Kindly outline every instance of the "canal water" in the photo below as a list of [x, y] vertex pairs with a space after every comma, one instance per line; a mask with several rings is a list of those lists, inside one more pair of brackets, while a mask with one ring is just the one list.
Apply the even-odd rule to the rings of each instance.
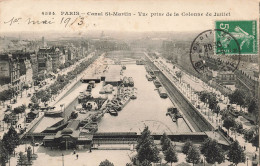
[[164, 99], [160, 98], [158, 91], [154, 85], [152, 81], [148, 82], [145, 76], [147, 74], [145, 69], [143, 65], [126, 65], [126, 69], [124, 72], [124, 76], [133, 77], [134, 82], [137, 89], [137, 99], [131, 101], [127, 104], [123, 110], [119, 112], [118, 116], [112, 116], [109, 114], [105, 114], [99, 124], [98, 132], [136, 132], [138, 133], [142, 131], [145, 126], [148, 126], [151, 131], [159, 133], [164, 132], [170, 133], [181, 132], [191, 132], [185, 121], [181, 117], [177, 122], [173, 122], [169, 116], [166, 116], [167, 109], [173, 105], [169, 98]]

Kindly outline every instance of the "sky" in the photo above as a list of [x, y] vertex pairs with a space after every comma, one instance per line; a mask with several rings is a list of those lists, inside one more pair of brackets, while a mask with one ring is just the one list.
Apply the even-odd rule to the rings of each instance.
[[[156, 1], [140, 0], [122, 1], [116, 0], [112, 1], [94, 0], [75, 0], [71, 1], [67, 0], [4, 0], [0, 2], [0, 32], [17, 32], [21, 31], [32, 32], [57, 31], [62, 32], [73, 32], [82, 33], [93, 30], [133, 31], [137, 32], [154, 31], [174, 31], [178, 32], [195, 31], [202, 31], [210, 29], [214, 29], [214, 20], [259, 20], [259, 0], [230, 0], [208, 1], [202, 0], [198, 1], [188, 0], [178, 0], [172, 1], [168, 0]], [[105, 12], [126, 12], [131, 13], [131, 16], [105, 16]], [[32, 21], [43, 21], [45, 20], [55, 22], [49, 25], [35, 24], [33, 25]], [[75, 16], [61, 15], [62, 12], [78, 12], [81, 14]], [[189, 13], [203, 13], [203, 16], [182, 16], [183, 13], [189, 15]], [[87, 15], [88, 12], [93, 13], [102, 13], [104, 16], [93, 16]], [[165, 16], [167, 12], [174, 14], [179, 12], [179, 16]], [[226, 16], [214, 16], [215, 12], [228, 14]], [[155, 16], [151, 17], [151, 13], [163, 13], [163, 16]], [[55, 15], [43, 15], [42, 12], [55, 12]], [[139, 16], [138, 12], [147, 13], [147, 16]], [[206, 16], [207, 13], [211, 13], [213, 16]], [[15, 23], [15, 19], [20, 19]], [[80, 20], [84, 20], [81, 25]], [[65, 28], [66, 22], [68, 24]]]

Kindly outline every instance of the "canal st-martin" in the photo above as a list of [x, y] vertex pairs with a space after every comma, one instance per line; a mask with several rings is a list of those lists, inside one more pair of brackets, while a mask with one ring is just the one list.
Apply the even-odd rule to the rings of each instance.
[[155, 140], [159, 140], [163, 133], [167, 133], [172, 140], [177, 141], [194, 140], [202, 142], [205, 138], [213, 136], [212, 134], [204, 131], [211, 131], [213, 128], [199, 113], [196, 109], [185, 97], [171, 81], [164, 72], [145, 52], [123, 51], [106, 52], [99, 56], [92, 56], [92, 62], [73, 84], [67, 87], [66, 91], [46, 108], [42, 108], [43, 112], [34, 121], [28, 128], [26, 133], [21, 136], [25, 141], [33, 138], [42, 142], [45, 148], [56, 149], [86, 149], [97, 148], [101, 144], [122, 144], [135, 145], [138, 137], [147, 125]]

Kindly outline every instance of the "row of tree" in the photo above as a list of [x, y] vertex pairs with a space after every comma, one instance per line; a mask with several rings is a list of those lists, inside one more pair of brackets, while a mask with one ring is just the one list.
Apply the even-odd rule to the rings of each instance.
[[8, 131], [9, 132], [5, 133], [2, 140], [0, 140], [0, 162], [2, 166], [5, 166], [9, 159], [12, 154], [15, 154], [15, 148], [19, 145], [20, 141], [19, 137], [14, 127], [12, 126], [11, 126]]
[[164, 158], [167, 163], [171, 163], [171, 166], [173, 162], [178, 162], [178, 159], [175, 146], [172, 144], [171, 139], [165, 134], [167, 133], [164, 133], [160, 140], [161, 146], [162, 146], [162, 150], [164, 154], [165, 158]]
[[17, 114], [19, 119], [19, 114], [24, 113], [26, 109], [26, 107], [23, 103], [23, 105], [16, 107], [12, 110], [10, 109], [12, 108], [7, 108], [6, 112], [7, 111], [9, 110], [12, 112], [9, 114], [5, 114], [3, 121], [6, 123], [11, 123], [14, 116], [18, 117], [17, 116]]
[[32, 96], [31, 101], [34, 103], [39, 103], [36, 101], [40, 99], [40, 101], [45, 103], [49, 101], [53, 95], [57, 95], [59, 92], [61, 90], [72, 80], [77, 77], [77, 75], [83, 71], [96, 59], [97, 59], [98, 55], [98, 54], [95, 56], [94, 56], [86, 62], [82, 63], [75, 68], [74, 70], [69, 72], [65, 75], [58, 75], [57, 79], [56, 80], [53, 84], [49, 86], [49, 91], [43, 90], [38, 91], [37, 93]]
[[218, 107], [217, 108], [218, 104], [217, 98], [215, 93], [206, 91], [201, 91], [199, 94], [199, 99], [203, 102], [207, 104], [208, 104], [209, 109], [216, 111], [217, 111]]
[[0, 99], [2, 102], [6, 102], [4, 101], [10, 100], [11, 102], [11, 100], [14, 96], [16, 94], [14, 89], [12, 88], [7, 89], [9, 90], [5, 90], [1, 92], [0, 93]]
[[[218, 163], [219, 164], [225, 162], [226, 156], [228, 160], [236, 165], [240, 163], [245, 161], [245, 155], [244, 150], [236, 140], [230, 146], [225, 157], [226, 152], [221, 148], [216, 140], [209, 138], [207, 138], [202, 144], [201, 146], [195, 146], [191, 141], [187, 141], [182, 148], [182, 152], [186, 155], [186, 162], [194, 164], [201, 162], [201, 153], [204, 157], [206, 162], [212, 164]], [[147, 166], [151, 166], [151, 163], [155, 163], [160, 162], [159, 151], [147, 126], [145, 128], [138, 139], [138, 142], [136, 148], [137, 152], [137, 156], [132, 160], [134, 165]], [[164, 133], [160, 140], [160, 142], [164, 156], [164, 160], [168, 163], [178, 162], [178, 158], [176, 148], [172, 143], [169, 137]], [[128, 166], [132, 165], [129, 162], [127, 165]]]
[[229, 97], [230, 103], [239, 105], [241, 109], [241, 107], [246, 108], [247, 106], [248, 113], [249, 113], [253, 116], [251, 117], [255, 117], [254, 122], [255, 120], [255, 124], [258, 124], [259, 119], [258, 112], [259, 111], [258, 104], [258, 100], [255, 98], [254, 98], [252, 94], [240, 89], [236, 89], [233, 93], [229, 95]]
[[245, 129], [243, 128], [243, 124], [241, 122], [237, 122], [228, 112], [228, 110], [226, 110], [226, 111], [222, 113], [223, 127], [225, 127], [228, 131], [228, 135], [229, 133], [229, 131], [232, 130], [236, 133], [239, 133], [244, 135], [244, 139], [249, 142], [254, 146], [257, 148], [259, 145], [259, 131], [258, 126], [255, 126], [250, 129]]
[[[216, 140], [208, 138], [202, 144], [199, 148], [194, 145], [191, 141], [187, 141], [184, 145], [182, 149], [182, 153], [186, 154], [186, 161], [190, 163], [196, 164], [200, 162], [200, 154], [201, 154], [205, 157], [205, 161], [208, 163], [213, 164], [217, 163], [220, 164], [224, 162], [225, 162], [225, 153], [221, 148], [217, 142]], [[235, 143], [234, 141], [230, 146], [227, 155], [228, 160], [236, 165], [241, 162], [245, 162], [245, 154], [243, 149], [236, 140]]]

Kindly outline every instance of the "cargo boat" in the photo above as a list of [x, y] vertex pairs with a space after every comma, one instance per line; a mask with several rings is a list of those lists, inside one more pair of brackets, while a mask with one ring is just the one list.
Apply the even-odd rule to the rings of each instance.
[[128, 79], [128, 83], [130, 87], [133, 87], [134, 86], [134, 82], [132, 77], [129, 77]]
[[161, 98], [167, 98], [168, 96], [166, 91], [164, 87], [159, 87], [158, 90], [159, 94]]
[[152, 81], [154, 79], [148, 74], [146, 74], [146, 77], [148, 81]]
[[170, 108], [168, 108], [166, 115], [167, 117], [169, 115], [171, 118], [173, 122], [176, 122], [178, 118], [183, 118], [183, 117], [177, 109], [178, 108], [172, 107]]
[[153, 81], [156, 88], [158, 88], [162, 86], [159, 80], [157, 79], [156, 79]]

